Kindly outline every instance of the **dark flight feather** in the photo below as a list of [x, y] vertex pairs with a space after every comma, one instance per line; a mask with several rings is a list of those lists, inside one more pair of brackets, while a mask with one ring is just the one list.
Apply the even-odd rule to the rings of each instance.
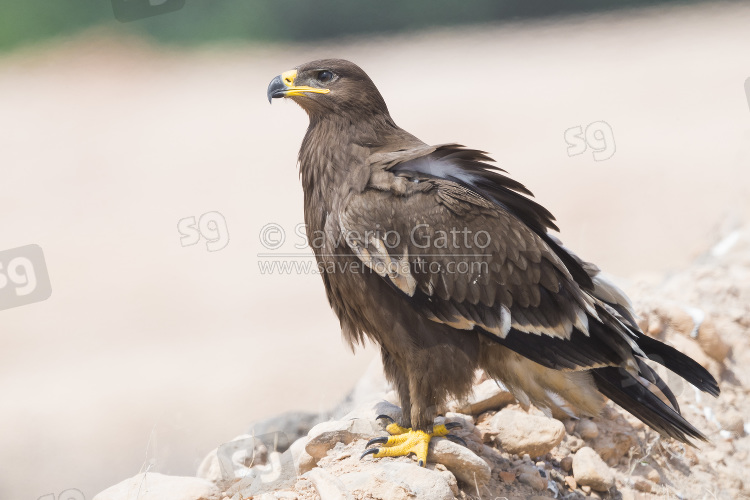
[[663, 434], [689, 444], [687, 437], [695, 438], [707, 442], [706, 436], [681, 416], [678, 411], [669, 407], [654, 394], [641, 384], [630, 374], [620, 369], [613, 367], [608, 367], [591, 370], [598, 390], [648, 425]]

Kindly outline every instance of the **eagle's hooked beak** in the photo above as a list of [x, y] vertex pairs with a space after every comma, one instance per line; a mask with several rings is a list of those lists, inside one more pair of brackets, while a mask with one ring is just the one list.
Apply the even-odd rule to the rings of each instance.
[[279, 98], [291, 96], [300, 96], [306, 93], [320, 93], [325, 94], [330, 92], [330, 89], [325, 89], [306, 86], [295, 86], [294, 82], [297, 76], [297, 70], [289, 70], [274, 78], [268, 86], [267, 95], [270, 104], [273, 98]]

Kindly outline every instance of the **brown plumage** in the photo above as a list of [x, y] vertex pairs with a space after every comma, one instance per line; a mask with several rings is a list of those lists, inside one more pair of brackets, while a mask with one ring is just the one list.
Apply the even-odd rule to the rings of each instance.
[[605, 395], [663, 434], [687, 442], [687, 437], [706, 438], [681, 416], [673, 393], [643, 360], [652, 359], [675, 371], [702, 390], [718, 396], [718, 384], [705, 369], [678, 351], [644, 335], [638, 328], [628, 298], [593, 266], [568, 251], [548, 230], [557, 230], [552, 214], [529, 198], [530, 191], [487, 162], [492, 161], [485, 153], [454, 144], [431, 146], [395, 125], [378, 90], [366, 74], [352, 62], [334, 59], [309, 62], [272, 80], [267, 97], [290, 97], [308, 113], [310, 123], [299, 153], [307, 234], [313, 245], [331, 307], [339, 317], [345, 338], [352, 346], [368, 338], [380, 345], [385, 373], [398, 392], [403, 409], [403, 426], [430, 432], [434, 420], [448, 397], [465, 398], [471, 390], [476, 368], [503, 382], [523, 404], [531, 403], [548, 412], [556, 408], [588, 415], [598, 414]]

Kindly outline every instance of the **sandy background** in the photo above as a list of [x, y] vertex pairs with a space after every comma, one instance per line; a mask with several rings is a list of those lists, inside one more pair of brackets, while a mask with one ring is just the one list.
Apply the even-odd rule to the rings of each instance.
[[[684, 266], [733, 226], [750, 219], [750, 112], [742, 84], [750, 75], [750, 7], [730, 4], [567, 18], [561, 21], [485, 26], [376, 39], [356, 39], [313, 45], [220, 47], [188, 51], [150, 47], [141, 41], [106, 37], [99, 33], [0, 56], [0, 251], [34, 243], [43, 248], [53, 288], [51, 299], [0, 313], [0, 499], [25, 500], [77, 487], [87, 498], [145, 467], [164, 473], [191, 474], [210, 449], [244, 431], [252, 421], [289, 409], [328, 409], [351, 387], [376, 352], [371, 347], [353, 356], [343, 344], [317, 275], [261, 275], [258, 264], [261, 228], [272, 221], [287, 230], [288, 242], [277, 251], [296, 252], [294, 226], [302, 221], [302, 194], [295, 165], [297, 150], [307, 125], [305, 114], [290, 101], [268, 105], [264, 89], [275, 75], [307, 60], [333, 55], [360, 63], [379, 86], [397, 123], [430, 143], [457, 142], [488, 151], [558, 217], [564, 242], [614, 275], [664, 274]], [[210, 253], [202, 243], [181, 247], [178, 220], [218, 210], [227, 222], [230, 240], [225, 249]], [[603, 119], [612, 127], [617, 152], [607, 161], [594, 161], [591, 151], [569, 158], [563, 132]]]

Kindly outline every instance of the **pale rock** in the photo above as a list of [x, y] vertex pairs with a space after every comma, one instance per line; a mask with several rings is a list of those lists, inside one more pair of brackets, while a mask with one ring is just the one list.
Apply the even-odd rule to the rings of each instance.
[[575, 430], [577, 423], [578, 422], [574, 419], [567, 419], [562, 421], [568, 434], [572, 434]]
[[316, 459], [311, 456], [306, 450], [305, 448], [309, 440], [306, 436], [298, 439], [289, 447], [298, 475], [301, 475], [307, 472], [316, 466]]
[[540, 475], [536, 466], [528, 463], [523, 463], [514, 468], [519, 474], [523, 473], [535, 474]]
[[348, 492], [346, 487], [343, 482], [324, 469], [316, 468], [307, 473], [306, 476], [312, 483], [321, 500], [354, 500], [354, 497]]
[[577, 482], [576, 482], [574, 477], [572, 476], [565, 476], [564, 479], [565, 484], [567, 485], [569, 489], [574, 490], [577, 488]]
[[590, 441], [590, 446], [595, 449], [602, 459], [607, 462], [618, 463], [622, 457], [626, 455], [633, 446], [637, 446], [638, 442], [636, 434], [633, 430], [619, 429], [610, 427], [603, 430], [597, 437]]
[[620, 492], [622, 496], [622, 500], [640, 500], [641, 495], [639, 495], [639, 499], [636, 499], [636, 496], [634, 491], [630, 489], [621, 489]]
[[669, 326], [672, 330], [686, 336], [690, 336], [696, 326], [693, 318], [687, 310], [680, 306], [675, 304], [671, 304], [660, 307], [658, 311], [660, 316]]
[[634, 476], [630, 478], [633, 482], [633, 486], [635, 490], [642, 492], [647, 492], [645, 493], [651, 492], [653, 484], [652, 482], [642, 477], [638, 476]]
[[443, 477], [448, 483], [451, 489], [452, 493], [456, 496], [460, 495], [460, 490], [458, 486], [458, 482], [454, 474], [449, 471], [443, 464], [438, 463], [434, 466], [435, 471], [439, 471]]
[[491, 473], [490, 467], [485, 461], [470, 450], [463, 446], [443, 438], [437, 438], [432, 440], [428, 452], [427, 462], [437, 463], [445, 465], [459, 480], [469, 484], [477, 484], [481, 486], [489, 481]]
[[718, 420], [724, 430], [727, 430], [735, 436], [742, 436], [744, 433], [744, 420], [743, 415], [734, 409], [729, 409], [728, 411], [722, 412], [717, 415]]
[[474, 387], [473, 392], [465, 402], [456, 402], [452, 405], [454, 410], [459, 413], [474, 415], [490, 410], [496, 410], [505, 406], [515, 401], [514, 396], [504, 387], [500, 385], [494, 380], [487, 380]]
[[642, 330], [652, 337], [656, 338], [660, 337], [664, 330], [663, 320], [656, 315], [652, 315], [650, 319], [646, 330]]
[[565, 442], [568, 449], [573, 453], [577, 452], [581, 447], [585, 446], [585, 442], [581, 439], [575, 436], [567, 436]]
[[308, 441], [305, 447], [307, 453], [316, 460], [323, 458], [337, 443], [342, 443], [345, 445], [359, 439], [368, 439], [387, 434], [379, 428], [373, 420], [358, 418], [350, 420], [344, 420], [324, 422], [313, 427], [308, 434]]
[[205, 479], [192, 477], [169, 476], [157, 473], [142, 473], [121, 482], [97, 494], [93, 500], [131, 500], [135, 498], [139, 500], [219, 500], [222, 496], [220, 491], [214, 483]]
[[365, 497], [374, 500], [455, 500], [449, 480], [446, 476], [451, 473], [419, 467], [412, 463], [393, 461], [395, 462], [381, 462], [372, 470], [356, 471], [343, 474], [338, 478], [352, 494], [357, 498]]
[[565, 435], [565, 427], [560, 421], [540, 416], [530, 415], [520, 411], [508, 409], [504, 409], [496, 414], [492, 419], [490, 425], [496, 432], [495, 440], [507, 452], [513, 454], [528, 454], [536, 457], [544, 455], [560, 443]]
[[536, 490], [541, 491], [546, 489], [547, 485], [547, 481], [541, 477], [537, 471], [534, 473], [530, 473], [526, 472], [519, 474], [517, 479], [521, 483], [530, 486]]
[[724, 342], [720, 336], [714, 321], [708, 319], [703, 321], [698, 330], [697, 341], [700, 346], [706, 354], [718, 362], [723, 364], [731, 349], [729, 345]]
[[589, 486], [596, 491], [607, 491], [614, 486], [615, 480], [614, 473], [594, 450], [589, 447], [583, 447], [574, 454], [572, 466], [574, 478], [579, 485]]
[[598, 427], [594, 421], [588, 419], [584, 419], [579, 421], [576, 425], [575, 430], [579, 433], [580, 437], [586, 440], [590, 440], [598, 437], [599, 433]]

